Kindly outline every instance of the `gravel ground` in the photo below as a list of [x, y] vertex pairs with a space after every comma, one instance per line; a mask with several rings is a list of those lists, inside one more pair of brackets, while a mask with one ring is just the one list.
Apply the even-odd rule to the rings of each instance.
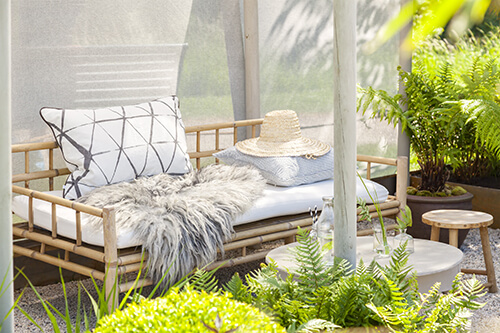
[[[500, 332], [500, 292], [495, 294], [487, 294], [480, 299], [487, 304], [481, 309], [474, 312], [472, 319], [472, 332]], [[465, 255], [462, 267], [473, 268], [484, 268], [480, 237], [478, 230], [471, 230], [461, 248]], [[46, 332], [52, 332], [53, 330], [49, 319], [45, 313], [41, 304], [32, 290], [27, 288], [19, 304], [40, 326]], [[65, 303], [61, 284], [40, 287], [36, 287], [42, 298], [48, 301], [60, 311], [64, 311]], [[497, 281], [500, 286], [500, 229], [490, 229], [489, 233]], [[222, 269], [217, 274], [217, 278], [222, 282], [227, 281], [236, 271], [243, 275], [259, 267], [260, 262], [253, 262], [248, 264]], [[27, 319], [20, 311], [16, 309], [15, 316], [15, 332], [39, 332], [40, 330]], [[78, 282], [65, 283], [69, 300], [68, 304], [70, 313], [76, 314], [76, 303], [78, 291]], [[91, 309], [91, 302], [83, 290], [82, 292], [82, 303], [89, 315]], [[96, 298], [91, 279], [80, 281], [85, 287]], [[89, 326], [94, 327], [96, 321], [91, 318]], [[149, 286], [143, 294], [147, 295], [152, 290]], [[58, 320], [63, 331], [65, 326], [62, 320]], [[269, 246], [278, 246], [282, 244], [277, 242]], [[20, 294], [20, 289], [14, 293], [16, 297]], [[76, 318], [72, 317], [72, 322], [76, 323]], [[477, 278], [485, 280], [481, 275]]]

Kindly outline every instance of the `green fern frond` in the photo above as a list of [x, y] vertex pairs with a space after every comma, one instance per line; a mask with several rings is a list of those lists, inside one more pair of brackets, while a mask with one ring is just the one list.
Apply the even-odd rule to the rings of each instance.
[[332, 277], [323, 260], [323, 255], [318, 241], [314, 240], [309, 236], [307, 231], [300, 228], [298, 230], [297, 237], [298, 245], [291, 249], [298, 268], [297, 268], [296, 273], [299, 284], [307, 293], [311, 293], [315, 290], [321, 287], [332, 283]]
[[476, 130], [477, 139], [479, 140], [496, 154], [497, 157], [500, 157], [500, 105], [492, 101], [488, 100], [477, 99], [475, 100], [465, 100], [461, 101], [461, 108], [468, 116], [469, 121], [476, 120]]
[[230, 293], [234, 299], [243, 302], [251, 304], [252, 300], [252, 296], [250, 292], [248, 287], [244, 284], [238, 273], [235, 273], [232, 277], [229, 282], [228, 282], [222, 287], [225, 291]]
[[207, 271], [198, 269], [196, 269], [194, 273], [188, 278], [187, 283], [193, 290], [200, 291], [205, 291], [209, 293], [217, 291], [218, 287], [218, 282], [214, 275], [215, 275], [216, 270]]

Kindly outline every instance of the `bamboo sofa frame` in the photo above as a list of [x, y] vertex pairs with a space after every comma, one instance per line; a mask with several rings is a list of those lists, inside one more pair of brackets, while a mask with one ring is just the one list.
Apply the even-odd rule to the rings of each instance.
[[[16, 144], [12, 146], [12, 154], [24, 154], [25, 173], [13, 175], [13, 194], [29, 196], [29, 221], [13, 224], [13, 251], [16, 256], [25, 256], [75, 272], [105, 282], [108, 296], [112, 289], [116, 278], [124, 274], [141, 270], [141, 247], [117, 250], [115, 216], [113, 208], [100, 209], [30, 189], [30, 180], [48, 179], [48, 190], [54, 190], [54, 178], [70, 174], [68, 168], [54, 169], [54, 150], [59, 148], [56, 142], [40, 142], [38, 143]], [[225, 244], [224, 251], [240, 249], [241, 255], [233, 259], [217, 261], [206, 268], [210, 269], [221, 266], [226, 267], [263, 259], [270, 250], [265, 250], [247, 255], [248, 247], [275, 240], [284, 239], [286, 243], [293, 242], [299, 226], [310, 230], [312, 221], [309, 214], [300, 214], [269, 219], [236, 226], [233, 239]], [[246, 127], [251, 136], [255, 138], [257, 127], [261, 124], [263, 119], [241, 121], [186, 127], [186, 135], [195, 136], [195, 148], [189, 154], [196, 167], [200, 168], [204, 159], [221, 150], [220, 144], [221, 130], [230, 132], [234, 143], [238, 141], [237, 129]], [[388, 200], [380, 205], [383, 216], [395, 216], [406, 203], [407, 158], [395, 159], [358, 155], [357, 160], [367, 163], [367, 178], [370, 179], [372, 164], [383, 164], [397, 167], [397, 189], [396, 196], [389, 196]], [[103, 219], [104, 247], [93, 246], [82, 242], [81, 213], [97, 216]], [[75, 211], [76, 219], [76, 240], [68, 239], [57, 234], [57, 209], [62, 206], [69, 207]], [[52, 230], [46, 230], [33, 225], [33, 202], [35, 198], [52, 203]], [[41, 171], [30, 171], [30, 152], [48, 151], [48, 169]], [[108, 272], [74, 262], [70, 259], [70, 253], [102, 263]], [[203, 133], [215, 134], [215, 141], [212, 150], [201, 150], [201, 138]], [[132, 282], [120, 283], [117, 287], [118, 292], [123, 292], [137, 286]], [[57, 249], [64, 251], [64, 258], [51, 255], [47, 251]], [[153, 283], [149, 278], [140, 279], [139, 285], [149, 285]], [[372, 204], [369, 211], [374, 218], [377, 214], [375, 208]], [[361, 230], [358, 235], [369, 235], [372, 230]]]

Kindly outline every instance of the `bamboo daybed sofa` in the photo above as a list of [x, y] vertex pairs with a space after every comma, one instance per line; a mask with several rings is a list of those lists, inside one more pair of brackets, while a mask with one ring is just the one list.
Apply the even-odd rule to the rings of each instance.
[[[113, 207], [99, 209], [53, 195], [55, 180], [70, 174], [68, 168], [54, 168], [54, 156], [59, 145], [55, 142], [16, 144], [12, 146], [12, 154], [24, 154], [25, 172], [13, 175], [13, 184], [12, 188], [14, 196], [24, 196], [27, 201], [27, 215], [25, 222], [16, 223], [13, 227], [14, 244], [13, 249], [14, 254], [28, 257], [106, 282], [106, 288], [109, 293], [117, 276], [139, 271], [141, 267], [142, 250], [140, 246], [121, 248], [117, 242], [117, 229], [115, 225], [115, 215]], [[233, 266], [265, 258], [268, 250], [262, 250], [248, 255], [247, 248], [271, 241], [283, 239], [287, 242], [293, 242], [298, 227], [309, 229], [312, 223], [309, 212], [298, 214], [275, 217], [235, 226], [233, 239], [224, 246], [224, 251], [239, 250], [240, 254], [236, 258], [214, 262], [208, 269], [220, 266]], [[219, 163], [211, 155], [224, 149], [221, 147], [222, 137], [232, 136], [233, 144], [238, 141], [238, 129], [246, 128], [253, 138], [264, 119], [256, 119], [223, 123], [186, 127], [185, 131], [188, 138], [188, 152], [194, 166], [198, 169], [207, 163]], [[371, 164], [383, 164], [397, 167], [397, 189], [396, 196], [390, 196], [380, 206], [383, 216], [395, 216], [406, 203], [405, 191], [407, 170], [407, 158], [393, 159], [358, 155], [356, 160], [367, 163], [367, 179], [370, 179]], [[82, 236], [82, 220], [86, 214], [102, 218], [102, 228], [103, 246], [90, 245]], [[72, 239], [59, 234], [57, 212], [64, 209], [73, 211], [75, 223]], [[50, 227], [42, 228], [38, 226], [35, 220], [36, 215], [34, 207], [39, 200], [49, 205]], [[30, 171], [30, 154], [46, 154], [48, 163], [43, 170]], [[108, 271], [96, 269], [94, 265], [88, 266], [74, 262], [74, 257], [83, 257], [101, 263], [101, 267], [107, 267]], [[47, 180], [48, 193], [30, 189], [30, 185], [35, 181]], [[118, 291], [123, 292], [133, 287], [133, 281], [119, 284]], [[49, 250], [58, 249], [64, 251], [64, 257], [50, 255]], [[148, 285], [152, 283], [151, 279], [145, 278], [140, 281], [140, 285]], [[376, 216], [375, 206], [370, 205], [371, 216]], [[357, 235], [368, 235], [371, 230], [362, 230]], [[201, 147], [208, 144], [212, 140], [212, 147]]]

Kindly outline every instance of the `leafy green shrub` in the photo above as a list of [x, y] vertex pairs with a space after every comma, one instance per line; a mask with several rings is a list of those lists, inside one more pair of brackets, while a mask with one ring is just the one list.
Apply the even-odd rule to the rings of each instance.
[[269, 317], [250, 305], [230, 299], [228, 295], [209, 294], [203, 291], [199, 293], [188, 286], [185, 290], [180, 292], [178, 288], [173, 288], [166, 296], [131, 304], [123, 310], [118, 310], [100, 320], [94, 332], [98, 333], [113, 332], [154, 332], [158, 331], [167, 332], [285, 332], [281, 326], [271, 321]]
[[355, 271], [351, 270], [347, 261], [338, 259], [332, 267], [326, 267], [323, 262], [319, 244], [308, 237], [307, 232], [299, 231], [298, 239], [299, 244], [295, 249], [295, 257], [298, 267], [297, 271], [284, 280], [278, 275], [276, 264], [263, 265], [262, 269], [246, 279], [246, 286], [237, 274], [225, 287], [235, 299], [252, 304], [275, 318], [278, 323], [287, 328], [287, 332], [331, 330], [337, 327], [374, 326], [386, 326], [399, 332], [425, 332], [464, 331], [470, 314], [469, 310], [477, 309], [483, 305], [475, 301], [483, 289], [481, 283], [475, 279], [462, 281], [459, 274], [455, 280], [451, 291], [444, 295], [439, 293], [439, 284], [436, 284], [428, 294], [420, 295], [412, 269], [407, 264], [409, 254], [401, 247], [395, 250], [389, 264], [385, 268], [374, 261], [367, 265], [360, 263]]

